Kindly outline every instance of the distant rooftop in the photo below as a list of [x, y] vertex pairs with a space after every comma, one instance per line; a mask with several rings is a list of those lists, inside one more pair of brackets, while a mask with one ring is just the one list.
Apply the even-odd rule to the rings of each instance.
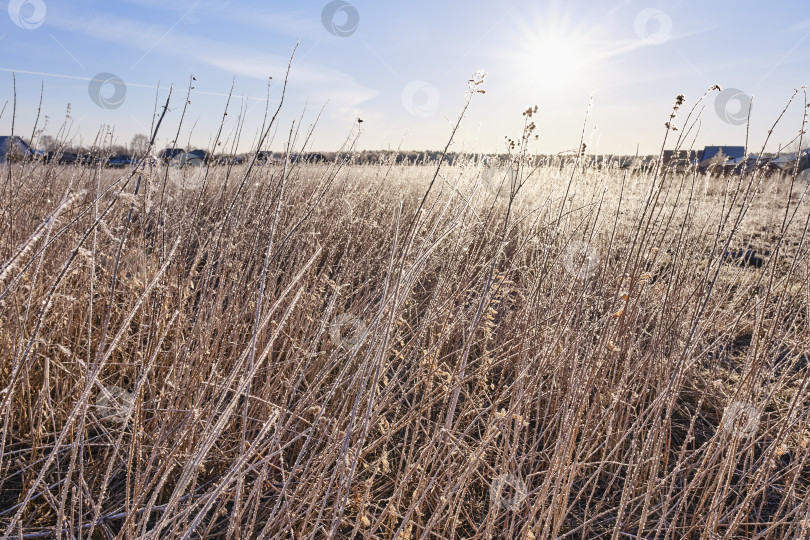
[[733, 159], [743, 158], [745, 155], [745, 146], [706, 146], [703, 153], [702, 159], [705, 160], [713, 158], [722, 151], [722, 154], [727, 157]]

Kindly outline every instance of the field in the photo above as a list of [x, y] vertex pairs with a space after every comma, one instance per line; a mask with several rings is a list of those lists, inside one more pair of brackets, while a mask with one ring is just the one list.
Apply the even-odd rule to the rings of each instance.
[[340, 161], [212, 168], [192, 183], [160, 166], [134, 172], [20, 162], [2, 169], [0, 304], [0, 537], [5, 538], [521, 538], [620, 539], [807, 538], [810, 533], [810, 352], [807, 182], [752, 174], [717, 178], [686, 171], [583, 167], [575, 162], [520, 167], [517, 177], [472, 157], [450, 165], [354, 165]]

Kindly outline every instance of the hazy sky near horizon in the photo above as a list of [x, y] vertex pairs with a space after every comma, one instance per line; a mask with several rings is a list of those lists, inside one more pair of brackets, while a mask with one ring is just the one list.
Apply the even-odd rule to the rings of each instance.
[[135, 133], [149, 133], [156, 101], [163, 103], [173, 87], [171, 107], [159, 136], [161, 146], [175, 139], [191, 74], [196, 80], [178, 141], [181, 146], [211, 147], [233, 86], [223, 137], [230, 144], [241, 108], [246, 116], [239, 151], [251, 148], [267, 108], [276, 108], [289, 56], [300, 38], [273, 147], [280, 148], [294, 120], [308, 127], [320, 116], [310, 149], [335, 151], [352, 132], [357, 116], [364, 120], [358, 148], [442, 149], [463, 106], [467, 80], [478, 70], [486, 71], [485, 95], [476, 95], [451, 149], [458, 151], [502, 151], [504, 136], [520, 136], [525, 108], [538, 104], [539, 153], [556, 153], [577, 147], [588, 111], [585, 139], [597, 153], [658, 153], [666, 130], [664, 126], [677, 93], [688, 98], [675, 125], [682, 126], [686, 111], [715, 83], [725, 90], [708, 94], [701, 105], [701, 122], [688, 136], [697, 148], [707, 144], [745, 144], [747, 105], [753, 95], [749, 147], [756, 152], [796, 89], [800, 91], [771, 138], [771, 151], [797, 137], [803, 121], [805, 97], [801, 87], [810, 80], [810, 13], [799, 0], [776, 2], [665, 0], [613, 2], [505, 0], [385, 1], [131, 0], [9, 0], [0, 25], [2, 104], [8, 104], [0, 119], [0, 133], [10, 134], [16, 73], [16, 133], [28, 137], [33, 129], [44, 88], [40, 129], [46, 116], [45, 134], [57, 135], [70, 105], [69, 138], [87, 144], [110, 125], [117, 143], [127, 144]]

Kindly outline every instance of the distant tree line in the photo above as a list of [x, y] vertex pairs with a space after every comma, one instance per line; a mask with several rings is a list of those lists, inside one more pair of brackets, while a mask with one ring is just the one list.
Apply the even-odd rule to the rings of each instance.
[[[360, 165], [414, 165], [435, 164], [442, 156], [442, 152], [435, 150], [420, 151], [416, 150], [403, 151], [385, 150], [365, 150], [354, 152], [313, 152], [295, 153], [290, 156], [291, 161], [322, 162], [331, 162], [338, 160]], [[117, 156], [121, 155], [142, 156], [149, 150], [149, 138], [143, 134], [136, 134], [128, 145], [119, 144], [106, 146], [102, 148], [64, 143], [49, 135], [42, 135], [38, 138], [36, 147], [50, 155], [58, 154]], [[641, 168], [655, 162], [658, 156], [640, 156], [588, 155], [578, 157], [575, 152], [553, 155], [533, 155], [522, 161], [526, 166], [551, 165], [562, 166], [573, 162], [578, 158], [582, 166], [597, 167]], [[473, 154], [450, 152], [444, 156], [444, 162], [451, 165], [470, 161], [480, 165], [482, 161], [491, 165], [507, 165], [512, 158], [508, 153]], [[215, 154], [211, 159], [222, 162], [232, 159], [242, 162], [253, 156], [252, 151], [233, 155]], [[268, 151], [260, 153], [260, 161], [280, 161], [284, 159], [284, 153]], [[158, 155], [167, 149], [155, 148], [153, 154]], [[193, 148], [184, 148], [185, 152]]]

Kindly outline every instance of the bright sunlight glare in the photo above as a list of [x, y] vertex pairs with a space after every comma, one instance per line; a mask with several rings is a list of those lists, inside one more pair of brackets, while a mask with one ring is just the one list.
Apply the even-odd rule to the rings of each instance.
[[588, 42], [585, 35], [561, 21], [551, 22], [547, 20], [546, 24], [526, 25], [518, 35], [518, 42], [510, 54], [510, 64], [515, 77], [522, 84], [529, 85], [536, 90], [548, 92], [557, 92], [584, 84], [589, 61], [596, 55], [588, 49]]

